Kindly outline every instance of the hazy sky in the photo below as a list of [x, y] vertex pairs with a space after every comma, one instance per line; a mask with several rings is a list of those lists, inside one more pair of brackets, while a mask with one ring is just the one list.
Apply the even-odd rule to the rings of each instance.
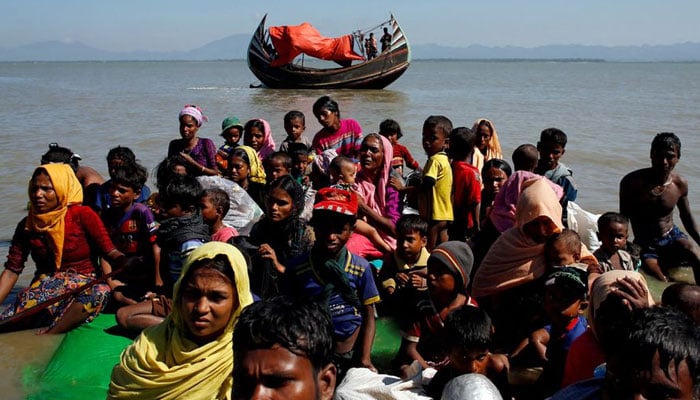
[[512, 45], [530, 47], [549, 44], [623, 45], [667, 44], [691, 41], [700, 43], [700, 0], [672, 0], [664, 1], [642, 0], [533, 0], [476, 1], [472, 0], [405, 0], [401, 1], [353, 0], [335, 1], [247, 0], [137, 0], [34, 0], [20, 1], [2, 0], [2, 22], [0, 26], [0, 47], [11, 47], [43, 41], [78, 41], [97, 48], [114, 51], [147, 50], [156, 51], [189, 50], [233, 34], [251, 34], [264, 14], [268, 13], [268, 25], [294, 25], [308, 20], [326, 36], [337, 36], [359, 28], [368, 28], [388, 18], [389, 12], [393, 12], [403, 27], [410, 42], [415, 44], [436, 43], [461, 46], [476, 44], [492, 46]]

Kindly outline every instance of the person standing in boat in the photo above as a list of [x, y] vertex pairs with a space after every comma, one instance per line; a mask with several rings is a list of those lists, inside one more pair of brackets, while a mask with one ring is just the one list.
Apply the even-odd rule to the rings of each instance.
[[180, 112], [178, 116], [181, 139], [172, 140], [169, 145], [168, 152], [168, 157], [179, 154], [187, 161], [196, 176], [205, 175], [218, 175], [219, 172], [216, 161], [217, 147], [211, 139], [197, 137], [197, 133], [203, 122], [208, 121], [207, 117], [203, 115], [202, 111], [198, 106], [187, 104]]
[[338, 103], [328, 96], [322, 96], [313, 104], [313, 111], [314, 115], [323, 128], [316, 133], [312, 141], [313, 148], [316, 154], [321, 154], [326, 150], [335, 150], [338, 155], [342, 155], [357, 161], [357, 159], [362, 140], [362, 129], [359, 123], [353, 119], [341, 119]]
[[[687, 261], [692, 265], [695, 281], [700, 281], [700, 249], [698, 245], [700, 238], [688, 201], [688, 180], [673, 171], [681, 155], [681, 141], [674, 133], [664, 132], [656, 135], [652, 142], [650, 151], [651, 167], [637, 170], [626, 175], [620, 182], [620, 212], [631, 220], [634, 236], [634, 242], [642, 247], [641, 259], [644, 266], [659, 280], [668, 281], [667, 268], [681, 261]], [[673, 222], [673, 210], [678, 207], [680, 218], [687, 233], [683, 233]]]
[[390, 49], [391, 44], [392, 36], [388, 31], [388, 27], [384, 27], [383, 30], [384, 33], [380, 39], [381, 47], [381, 51], [384, 52]]

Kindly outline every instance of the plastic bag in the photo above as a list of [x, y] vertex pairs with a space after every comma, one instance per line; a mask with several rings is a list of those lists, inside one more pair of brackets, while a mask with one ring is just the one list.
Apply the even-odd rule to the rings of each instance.
[[226, 191], [230, 199], [230, 207], [229, 211], [223, 220], [224, 223], [234, 227], [243, 236], [247, 236], [255, 223], [262, 217], [263, 211], [244, 189], [234, 182], [219, 176], [201, 176], [197, 178], [204, 189], [218, 188]]
[[569, 201], [567, 205], [568, 225], [569, 228], [577, 232], [581, 238], [582, 242], [592, 253], [600, 247], [601, 243], [597, 235], [597, 221], [600, 216], [599, 214], [594, 214], [583, 209], [579, 205], [572, 201]]

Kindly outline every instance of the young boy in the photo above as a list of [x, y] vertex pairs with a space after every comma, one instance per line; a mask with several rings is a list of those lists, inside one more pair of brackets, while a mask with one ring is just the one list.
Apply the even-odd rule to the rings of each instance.
[[391, 166], [400, 176], [403, 176], [404, 169], [404, 165], [408, 166], [411, 170], [416, 170], [420, 168], [419, 164], [413, 157], [408, 148], [399, 143], [399, 139], [403, 136], [400, 126], [397, 121], [390, 119], [386, 119], [379, 124], [379, 134], [387, 138], [392, 145], [393, 151]]
[[316, 240], [310, 252], [291, 261], [285, 273], [288, 293], [301, 297], [315, 299], [327, 305], [333, 322], [334, 358], [342, 374], [349, 367], [357, 365], [369, 368], [376, 371], [372, 364], [370, 355], [375, 332], [375, 311], [374, 306], [380, 299], [374, 280], [371, 265], [363, 258], [350, 253], [345, 246], [354, 229], [357, 213], [357, 195], [353, 192], [331, 188], [325, 188], [318, 191], [311, 222], [315, 232]]
[[293, 110], [284, 115], [284, 128], [288, 136], [284, 140], [280, 145], [279, 151], [284, 152], [288, 152], [290, 143], [303, 143], [308, 152], [313, 150], [312, 141], [308, 136], [304, 135], [305, 129], [305, 115], [300, 111]]
[[540, 139], [537, 144], [537, 149], [539, 153], [539, 160], [535, 172], [546, 177], [563, 188], [564, 192], [564, 199], [567, 201], [575, 201], [577, 196], [577, 188], [572, 176], [573, 172], [565, 165], [558, 160], [564, 155], [567, 142], [567, 135], [559, 129], [555, 128], [549, 128], [542, 131], [540, 135]]
[[[140, 256], [143, 261], [138, 269], [125, 272], [114, 279], [125, 284], [113, 288], [113, 297], [119, 304], [135, 304], [148, 290], [152, 286], [154, 279], [153, 273], [155, 266], [160, 260], [160, 250], [155, 243], [157, 226], [152, 212], [146, 205], [135, 202], [140, 196], [145, 181], [147, 177], [147, 170], [136, 163], [121, 165], [110, 170], [110, 189], [109, 193], [110, 205], [101, 214], [101, 218], [109, 234], [112, 241], [119, 251], [128, 256]], [[107, 260], [101, 258], [101, 264], [108, 264]]]
[[414, 311], [417, 300], [415, 291], [427, 289], [427, 262], [430, 254], [425, 247], [427, 243], [428, 223], [417, 215], [410, 214], [401, 216], [396, 224], [397, 240], [396, 250], [386, 256], [379, 274], [384, 308], [388, 314], [397, 316], [400, 321], [406, 320]]
[[[329, 172], [331, 183], [331, 187], [339, 189], [351, 191], [356, 188], [355, 181], [357, 173], [357, 165], [349, 158], [342, 156], [336, 156], [331, 162], [329, 166]], [[382, 237], [377, 230], [362, 219], [357, 219], [354, 232], [367, 237], [374, 246], [379, 250], [385, 253], [391, 253], [393, 250]]]
[[237, 117], [226, 117], [222, 123], [222, 131], [220, 136], [222, 136], [225, 142], [217, 151], [216, 156], [216, 163], [221, 174], [225, 174], [227, 170], [228, 160], [232, 151], [237, 147], [243, 132], [244, 126]]
[[615, 270], [620, 270], [637, 271], [641, 263], [638, 256], [639, 252], [636, 245], [628, 242], [628, 233], [629, 221], [624, 215], [614, 212], [606, 212], [600, 216], [597, 222], [598, 232], [598, 237], [601, 242], [601, 246], [593, 253], [597, 260], [600, 266], [600, 273]]
[[316, 302], [299, 301], [285, 296], [280, 296], [257, 302], [244, 309], [236, 325], [233, 336], [234, 369], [233, 374], [233, 400], [244, 400], [256, 398], [256, 394], [263, 394], [267, 398], [291, 400], [331, 400], [333, 396], [337, 380], [337, 370], [333, 362], [333, 325], [327, 311]]
[[310, 152], [303, 143], [290, 143], [287, 153], [291, 156], [292, 162], [291, 174], [297, 181], [297, 182], [303, 186], [305, 190], [311, 186], [309, 177], [310, 169], [310, 164], [312, 157], [310, 157]]
[[525, 171], [534, 172], [538, 165], [539, 160], [537, 147], [531, 144], [522, 144], [515, 149], [512, 154], [512, 158], [514, 170], [517, 171], [523, 170]]
[[292, 169], [292, 158], [285, 152], [278, 151], [271, 154], [263, 161], [263, 165], [268, 183], [282, 176], [290, 174]]
[[[673, 171], [681, 156], [681, 141], [675, 134], [666, 132], [657, 134], [651, 143], [651, 167], [634, 171], [626, 175], [620, 182], [620, 212], [631, 220], [634, 236], [634, 243], [639, 245], [642, 249], [641, 257], [643, 265], [660, 280], [669, 281], [666, 272], [668, 267], [676, 265], [683, 260], [691, 264], [696, 282], [700, 282], [700, 249], [698, 245], [700, 238], [688, 201], [688, 180]], [[673, 211], [677, 207], [687, 235], [674, 225]]]
[[661, 301], [663, 306], [676, 308], [687, 315], [700, 327], [700, 286], [686, 283], [674, 283], [666, 288], [662, 294]]
[[486, 312], [476, 307], [465, 305], [450, 312], [445, 321], [444, 336], [445, 345], [448, 352], [449, 363], [437, 372], [426, 388], [426, 393], [431, 397], [436, 399], [441, 398], [445, 385], [453, 378], [465, 374], [475, 373], [487, 376], [497, 387], [503, 399], [512, 399], [508, 378], [509, 364], [507, 355], [490, 353], [493, 330], [490, 318]]
[[223, 220], [230, 208], [230, 198], [225, 190], [217, 188], [205, 189], [200, 205], [202, 212], [202, 218], [204, 223], [209, 227], [212, 241], [229, 242], [230, 239], [239, 235], [236, 229], [224, 223]]
[[[106, 158], [110, 179], [103, 183], [97, 190], [94, 209], [99, 213], [111, 207], [111, 200], [110, 196], [111, 190], [111, 179], [113, 179], [114, 172], [116, 168], [123, 165], [136, 164], [140, 169], [144, 169], [137, 161], [135, 155], [131, 149], [127, 147], [118, 146], [109, 150]], [[139, 193], [135, 201], [137, 203], [145, 203], [151, 195], [151, 191], [149, 187], [145, 185], [145, 179]]]
[[470, 163], [478, 138], [475, 132], [464, 126], [453, 129], [450, 135], [450, 147], [448, 152], [452, 160], [451, 165], [454, 185], [453, 190], [453, 198], [454, 220], [449, 230], [450, 240], [458, 240], [463, 241], [470, 240], [479, 232], [481, 195], [482, 182], [479, 170]]

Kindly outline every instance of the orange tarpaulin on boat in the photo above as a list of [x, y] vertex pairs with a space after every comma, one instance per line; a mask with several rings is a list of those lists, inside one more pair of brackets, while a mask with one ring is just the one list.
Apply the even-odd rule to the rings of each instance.
[[310, 23], [305, 22], [300, 25], [294, 26], [278, 26], [269, 28], [269, 34], [278, 56], [270, 65], [276, 67], [290, 63], [296, 56], [302, 53], [321, 59], [335, 61], [364, 60], [364, 58], [353, 51], [352, 46], [352, 35], [347, 35], [337, 38], [327, 38], [322, 36]]

